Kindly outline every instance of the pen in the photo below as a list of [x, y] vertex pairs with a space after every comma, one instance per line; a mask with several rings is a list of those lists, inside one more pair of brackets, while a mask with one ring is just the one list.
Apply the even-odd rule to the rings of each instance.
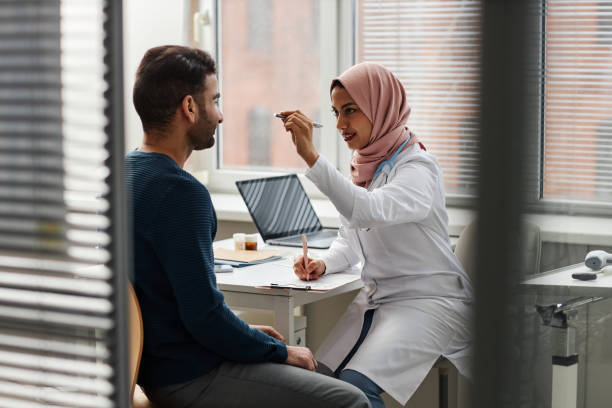
[[[307, 262], [308, 256], [308, 251], [306, 235], [302, 233], [301, 238], [302, 238], [303, 256], [304, 268], [306, 269], [308, 265], [308, 260]], [[306, 277], [307, 279], [305, 280], [309, 281], [309, 274], [307, 273]]]
[[[314, 122], [312, 122], [313, 127], [316, 128], [322, 128], [323, 126], [324, 125]], [[274, 116], [281, 119], [285, 119], [286, 117], [286, 116], [279, 113], [276, 113]]]
[[285, 285], [273, 283], [271, 283], [270, 286], [272, 288], [288, 289], [299, 290], [304, 290], [306, 291], [311, 290], [311, 286], [301, 286]]

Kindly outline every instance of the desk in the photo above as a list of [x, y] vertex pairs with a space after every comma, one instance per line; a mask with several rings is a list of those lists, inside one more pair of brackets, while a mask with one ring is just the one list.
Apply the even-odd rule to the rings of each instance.
[[[571, 318], [576, 316], [580, 307], [600, 300], [604, 297], [612, 296], [612, 267], [605, 268], [594, 280], [584, 281], [572, 278], [573, 273], [592, 272], [583, 262], [543, 273], [521, 282], [522, 289], [526, 292], [539, 295], [570, 296], [579, 298], [560, 304], [545, 305], [544, 309], [540, 307], [539, 311], [545, 325], [551, 326], [552, 348], [552, 368], [551, 407], [556, 408], [575, 408], [577, 404], [578, 386], [578, 355], [575, 338], [575, 330], [569, 323]], [[548, 312], [555, 310], [552, 316]]]
[[[321, 292], [285, 289], [272, 289], [256, 287], [248, 284], [236, 283], [234, 273], [216, 273], [218, 287], [224, 294], [226, 303], [231, 307], [256, 309], [272, 311], [274, 315], [274, 326], [287, 340], [288, 344], [295, 345], [294, 326], [294, 308], [361, 288], [363, 284], [361, 278], [326, 292]], [[301, 253], [302, 249], [276, 246], [269, 246], [265, 249], [273, 249], [278, 251], [281, 256], [290, 258]], [[215, 242], [213, 246], [231, 248], [234, 242], [229, 239]], [[311, 257], [318, 257], [322, 251], [310, 250]], [[262, 242], [258, 242], [261, 248]]]
[[597, 296], [610, 297], [612, 294], [612, 267], [607, 267], [595, 280], [583, 281], [571, 278], [573, 273], [592, 271], [583, 264], [585, 263], [581, 263], [545, 272], [537, 275], [520, 283], [525, 292], [530, 293], [544, 295], [569, 296]]

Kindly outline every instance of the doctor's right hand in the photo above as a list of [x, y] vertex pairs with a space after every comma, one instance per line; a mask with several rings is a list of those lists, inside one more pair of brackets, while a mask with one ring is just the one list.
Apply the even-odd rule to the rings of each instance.
[[317, 366], [317, 362], [315, 358], [310, 349], [306, 347], [292, 346], [286, 345], [288, 356], [285, 362], [287, 364], [306, 369], [314, 372]]
[[304, 268], [304, 259], [303, 254], [294, 259], [294, 263], [293, 268], [295, 274], [302, 280], [317, 280], [321, 275], [325, 273], [326, 269], [326, 264], [322, 260], [318, 259], [307, 258], [308, 262], [307, 266], [308, 267]]
[[286, 131], [291, 133], [293, 142], [296, 147], [297, 152], [307, 164], [311, 168], [319, 158], [319, 154], [316, 149], [313, 140], [313, 122], [299, 110], [289, 110], [280, 112], [280, 114], [286, 117], [283, 121]]

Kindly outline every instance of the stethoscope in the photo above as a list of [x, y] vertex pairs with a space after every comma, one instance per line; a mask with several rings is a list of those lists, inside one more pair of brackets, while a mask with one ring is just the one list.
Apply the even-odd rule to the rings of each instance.
[[[386, 167], [390, 168], [389, 169], [387, 173], [388, 175], [392, 169], [394, 165], [394, 162], [398, 155], [403, 149], [408, 142], [410, 141], [411, 137], [409, 137], [402, 143], [390, 158], [380, 163], [372, 178], [373, 181], [377, 176], [377, 175]], [[370, 187], [374, 184], [372, 180]]]
[[[384, 161], [380, 163], [372, 178], [372, 181], [368, 187], [368, 191], [371, 191], [382, 183], [375, 182], [377, 175], [383, 171], [385, 167], [388, 167], [388, 171], [385, 172], [386, 178], [381, 182], [385, 183], [394, 165], [395, 160], [399, 154], [410, 140], [410, 137], [403, 142], [389, 159]], [[370, 231], [371, 228], [363, 228], [359, 231], [365, 232]], [[362, 251], [363, 251], [361, 240], [358, 234], [358, 238]]]

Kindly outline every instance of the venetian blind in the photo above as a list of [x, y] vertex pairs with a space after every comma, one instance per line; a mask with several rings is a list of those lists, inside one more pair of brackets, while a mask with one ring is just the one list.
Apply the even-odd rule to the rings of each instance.
[[380, 63], [392, 71], [403, 82], [412, 111], [407, 124], [420, 138], [429, 151], [436, 156], [442, 168], [447, 195], [475, 195], [477, 191], [478, 164], [480, 55], [481, 39], [481, 4], [479, 0], [407, 0], [403, 1], [359, 0], [357, 8], [357, 60]]
[[612, 1], [556, 0], [546, 0], [545, 6], [544, 81], [544, 118], [543, 187], [542, 196], [547, 199], [564, 199], [612, 202]]
[[[18, 0], [0, 2], [0, 407], [103, 407], [126, 406], [125, 367], [118, 350], [126, 341], [116, 306], [118, 279], [111, 224], [114, 196], [110, 181], [110, 122], [108, 113], [111, 68], [105, 62], [105, 30], [117, 17], [104, 14], [109, 9], [103, 0]], [[122, 143], [122, 134], [113, 134], [114, 143]]]

